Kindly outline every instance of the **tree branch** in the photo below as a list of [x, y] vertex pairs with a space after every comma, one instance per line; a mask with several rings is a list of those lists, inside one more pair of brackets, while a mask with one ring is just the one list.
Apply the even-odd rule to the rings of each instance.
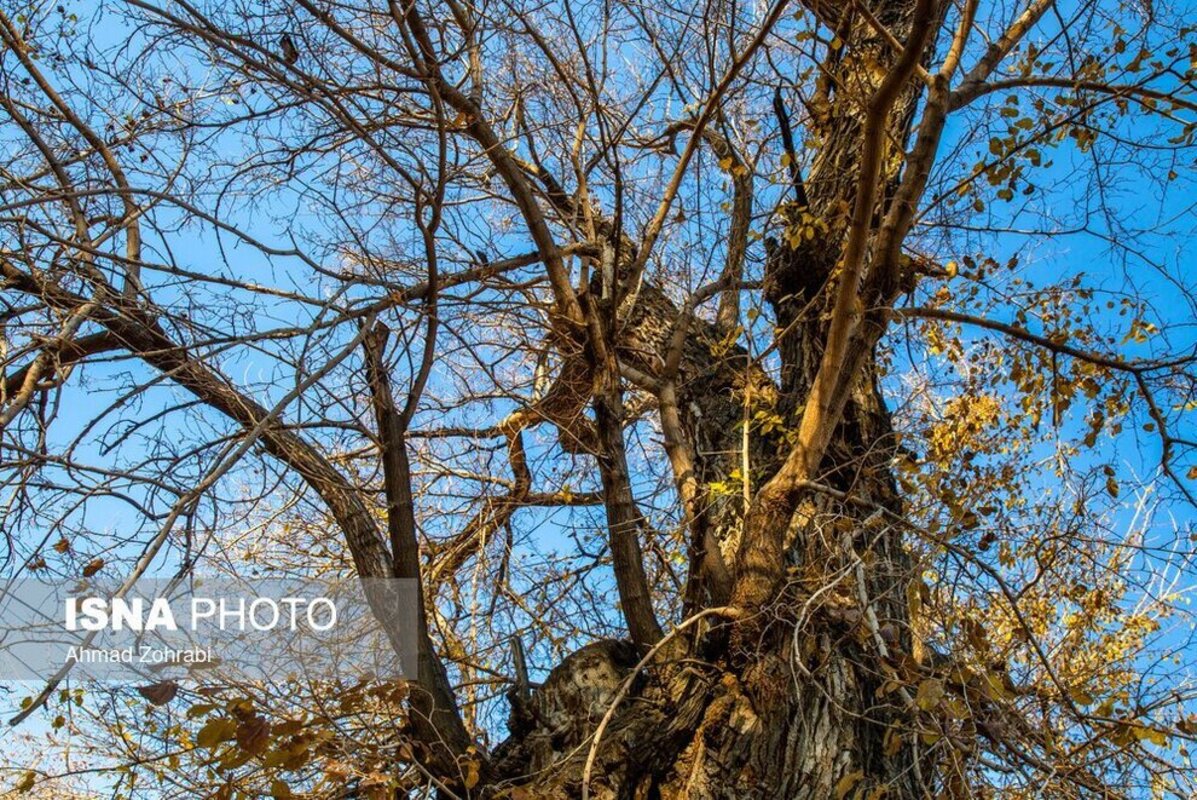
[[420, 690], [412, 692], [410, 698], [413, 728], [420, 740], [432, 746], [439, 740], [449, 747], [452, 756], [462, 755], [473, 742], [463, 724], [443, 665], [434, 652], [429, 634], [420, 565], [420, 550], [416, 530], [410, 468], [405, 439], [405, 419], [395, 405], [383, 357], [389, 329], [381, 323], [375, 323], [362, 341], [383, 466], [385, 495], [387, 502], [387, 524], [393, 560], [392, 573], [396, 578], [415, 580], [418, 587], [418, 658], [417, 681]]
[[[264, 449], [292, 469], [321, 497], [344, 535], [358, 575], [364, 579], [387, 579], [395, 576], [394, 562], [361, 496], [325, 457], [258, 403], [235, 389], [225, 380], [190, 355], [185, 348], [171, 340], [148, 312], [115, 297], [116, 308], [97, 307], [88, 318], [103, 327], [129, 350], [212, 408], [249, 430], [258, 430]], [[431, 702], [426, 716], [429, 724], [422, 729], [417, 721], [417, 732], [429, 738], [423, 740], [434, 756], [436, 766], [445, 776], [455, 777], [455, 750], [463, 751], [471, 744], [454, 706], [442, 700], [443, 688], [436, 685], [435, 676], [420, 676], [432, 678], [429, 684], [419, 683]], [[0, 259], [0, 274], [10, 287], [37, 297], [53, 307], [63, 309], [80, 308], [87, 300], [34, 274], [24, 273], [6, 259]], [[392, 638], [410, 636], [410, 631], [396, 631], [388, 619], [379, 620]], [[419, 673], [431, 668], [422, 656]], [[423, 702], [413, 692], [413, 706]], [[425, 640], [420, 647], [430, 647]]]
[[613, 566], [622, 609], [632, 640], [639, 645], [648, 646], [658, 641], [663, 635], [652, 608], [651, 594], [645, 573], [639, 537], [644, 525], [643, 517], [636, 505], [632, 492], [623, 437], [623, 409], [616, 376], [595, 399], [594, 406], [600, 449], [598, 456], [603, 487]]

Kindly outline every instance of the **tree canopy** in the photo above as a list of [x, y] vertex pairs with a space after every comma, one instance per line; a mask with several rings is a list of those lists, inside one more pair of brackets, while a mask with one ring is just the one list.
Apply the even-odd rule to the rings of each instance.
[[30, 796], [396, 798], [1186, 798], [1194, 795], [1193, 519], [1197, 477], [1197, 278], [1187, 262], [1194, 237], [1197, 10], [1186, 2], [862, 0], [848, 2], [415, 0], [107, 0], [97, 3], [8, 0], [0, 6], [0, 325], [1, 578], [359, 575], [419, 581], [418, 669], [407, 682], [331, 683], [92, 685], [62, 673], [39, 685], [8, 684], [7, 788]]

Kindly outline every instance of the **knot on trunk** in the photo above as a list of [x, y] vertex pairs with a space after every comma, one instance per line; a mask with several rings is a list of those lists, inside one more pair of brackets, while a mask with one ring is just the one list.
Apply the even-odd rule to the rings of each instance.
[[585, 747], [626, 677], [638, 662], [640, 654], [630, 641], [607, 639], [589, 644], [571, 654], [552, 670], [543, 684], [534, 689], [529, 700], [513, 711], [511, 737], [495, 752], [502, 773], [513, 775], [541, 773], [565, 761], [579, 761], [585, 758]]

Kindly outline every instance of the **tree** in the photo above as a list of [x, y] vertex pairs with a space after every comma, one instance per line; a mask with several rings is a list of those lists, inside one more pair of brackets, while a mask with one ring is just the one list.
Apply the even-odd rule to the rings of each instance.
[[[1167, 252], [1168, 236], [1186, 242], [1197, 41], [1178, 10], [1145, 4], [899, 0], [687, 4], [466, 2], [198, 4], [124, 0], [86, 18], [42, 4], [4, 11], [4, 277], [6, 518], [13, 574], [207, 567], [355, 571], [359, 576], [417, 578], [422, 588], [418, 675], [403, 686], [348, 691], [334, 714], [317, 687], [306, 700], [263, 692], [153, 724], [117, 758], [125, 792], [319, 796], [829, 798], [1188, 796], [1194, 787], [1186, 743], [1196, 733], [1181, 599], [1192, 572], [1184, 546], [1193, 492], [1193, 281]], [[1069, 263], [1040, 237], [1078, 237], [1085, 264]], [[23, 719], [60, 696], [53, 681], [16, 716]], [[101, 515], [134, 521], [118, 534], [94, 529]], [[115, 699], [97, 708], [95, 724], [111, 729]], [[1169, 676], [1156, 660], [1171, 652], [1183, 667]]]

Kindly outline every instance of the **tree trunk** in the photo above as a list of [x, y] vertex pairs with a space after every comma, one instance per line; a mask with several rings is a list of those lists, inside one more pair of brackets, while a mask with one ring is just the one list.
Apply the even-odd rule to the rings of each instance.
[[[897, 511], [900, 505], [886, 464], [892, 452], [891, 427], [870, 367], [860, 381], [829, 458], [836, 466], [826, 474], [829, 493], [812, 491], [793, 520], [786, 583], [777, 600], [759, 613], [768, 620], [752, 647], [729, 648], [728, 626], [717, 618], [675, 638], [640, 672], [632, 674], [643, 652], [624, 642], [597, 642], [569, 657], [533, 695], [531, 712], [497, 753], [498, 772], [536, 797], [579, 798], [591, 736], [626, 680], [630, 689], [601, 736], [589, 788], [593, 798], [832, 798], [841, 789], [888, 787], [886, 797], [920, 797], [909, 711], [898, 692], [878, 693], [889, 676], [917, 685], [917, 663], [912, 660], [906, 600], [910, 575], [899, 537], [867, 503]], [[703, 478], [708, 481], [737, 463], [742, 404], [718, 399], [742, 395], [746, 360], [742, 357], [712, 362], [701, 380], [689, 380], [679, 400], [691, 429], [707, 437], [697, 452], [712, 454], [700, 461]], [[716, 497], [711, 523], [725, 535], [733, 535], [742, 504], [737, 494]], [[784, 437], [758, 436], [751, 455], [761, 458]], [[779, 393], [762, 391], [751, 408], [771, 408]], [[873, 609], [876, 620], [866, 619], [865, 603]], [[854, 501], [843, 501], [838, 493], [849, 491]]]
[[[802, 494], [786, 534], [784, 579], [767, 606], [751, 610], [750, 637], [729, 634], [732, 623], [712, 617], [668, 641], [643, 669], [634, 669], [643, 652], [623, 642], [595, 642], [567, 659], [533, 695], [530, 712], [497, 754], [498, 773], [536, 797], [580, 797], [594, 731], [626, 682], [626, 691], [595, 749], [587, 791], [598, 798], [920, 798], [940, 788], [921, 733], [916, 688], [928, 671], [916, 657], [909, 610], [919, 591], [894, 518], [903, 508], [891, 471], [897, 441], [878, 385], [878, 367], [870, 357], [857, 373], [817, 479]], [[782, 370], [775, 382], [715, 325], [690, 318], [676, 385], [678, 414], [691, 448], [708, 524], [732, 570], [744, 512], [753, 492], [777, 471], [789, 448], [786, 432], [796, 425], [818, 369], [827, 333], [826, 317], [858, 182], [864, 108], [894, 61], [899, 43], [911, 36], [913, 1], [884, 0], [870, 4], [872, 19], [848, 12], [848, 4], [817, 8], [847, 47], [826, 57], [821, 93], [809, 104], [817, 155], [780, 216], [784, 227], [768, 240], [765, 294], [776, 314]], [[680, 312], [663, 289], [647, 283], [638, 293], [619, 342], [620, 362], [649, 375], [660, 373]], [[885, 131], [891, 149], [905, 142], [922, 88], [911, 83], [890, 111]], [[889, 199], [901, 162], [892, 149], [882, 163], [880, 209]]]

